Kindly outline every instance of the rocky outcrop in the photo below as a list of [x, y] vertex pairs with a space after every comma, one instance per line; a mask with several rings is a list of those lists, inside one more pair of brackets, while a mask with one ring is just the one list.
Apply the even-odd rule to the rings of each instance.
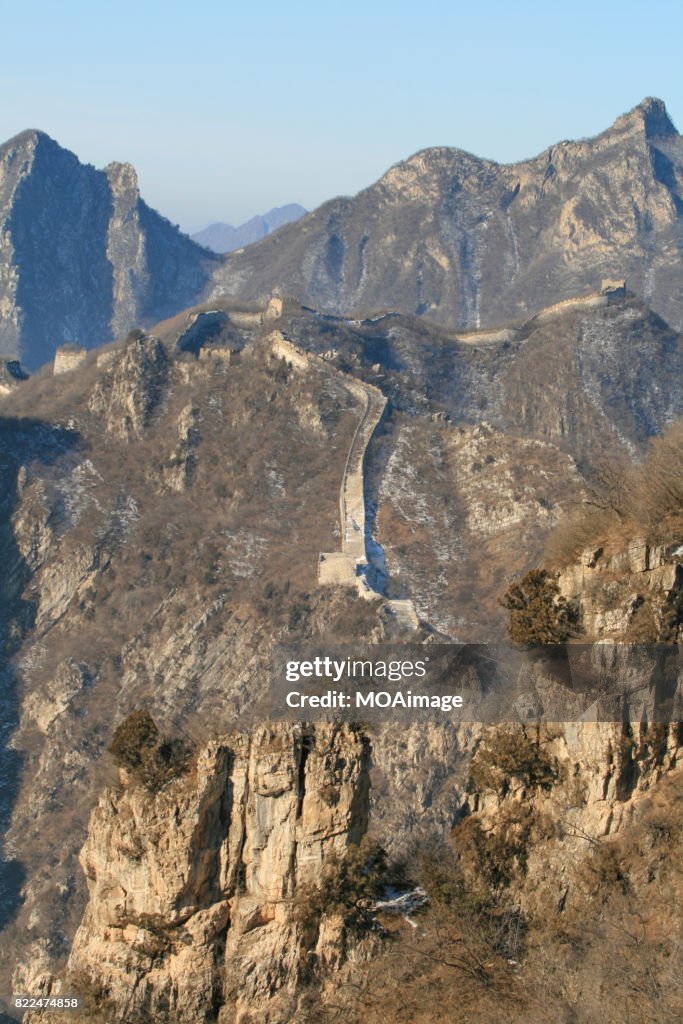
[[167, 356], [159, 340], [151, 336], [133, 336], [119, 355], [112, 360], [99, 380], [88, 403], [89, 410], [103, 418], [107, 432], [121, 440], [139, 439], [152, 411], [160, 398], [167, 364]]
[[582, 629], [587, 638], [603, 640], [628, 638], [642, 642], [679, 642], [683, 626], [683, 536], [668, 543], [651, 544], [645, 537], [636, 537], [618, 550], [606, 553], [603, 546], [588, 548], [582, 553], [578, 562], [564, 568], [559, 575], [558, 584], [564, 597], [578, 604]]
[[[681, 724], [574, 722], [517, 731], [524, 738], [516, 749], [530, 751], [542, 761], [546, 773], [543, 784], [533, 783], [520, 764], [517, 777], [512, 770], [506, 786], [496, 788], [496, 758], [502, 758], [510, 772], [511, 760], [508, 752], [501, 756], [506, 728], [486, 731], [473, 761], [471, 792], [466, 807], [473, 824], [494, 841], [509, 844], [506, 868], [523, 910], [533, 912], [546, 905], [562, 902], [571, 886], [573, 870], [592, 848], [619, 835], [637, 816], [642, 800], [655, 794], [661, 779], [681, 773]], [[481, 766], [494, 768], [490, 776]], [[533, 821], [533, 832], [525, 831]]]
[[288, 226], [245, 252], [231, 254], [216, 272], [214, 294], [256, 298], [278, 286], [329, 313], [369, 313], [386, 308], [424, 315], [456, 330], [492, 327], [524, 317], [549, 304], [598, 289], [602, 278], [627, 278], [630, 288], [677, 328], [683, 326], [679, 281], [682, 267], [681, 222], [683, 215], [683, 143], [660, 100], [647, 99], [596, 138], [556, 144], [534, 159], [506, 166], [451, 148], [426, 149], [391, 168], [379, 181], [353, 198], [339, 198], [325, 204], [300, 223]]
[[128, 164], [113, 163], [102, 172], [84, 164], [42, 132], [26, 131], [0, 147], [0, 354], [20, 358], [30, 370], [50, 361], [59, 345], [73, 341], [89, 349], [139, 324], [148, 324], [193, 304], [203, 292], [215, 258], [148, 207], [140, 197], [135, 170]]
[[81, 860], [88, 882], [89, 904], [69, 958], [68, 975], [101, 1008], [104, 1020], [161, 1020], [192, 1024], [211, 1020], [284, 1022], [292, 1020], [298, 978], [341, 937], [327, 926], [305, 941], [292, 909], [298, 892], [317, 881], [324, 860], [358, 842], [367, 828], [368, 746], [361, 733], [347, 726], [296, 727], [282, 725], [258, 727], [251, 736], [239, 734], [210, 743], [198, 756], [190, 772], [154, 793], [134, 784], [105, 792], [94, 810]]
[[162, 478], [164, 486], [174, 491], [181, 492], [186, 490], [191, 481], [196, 461], [195, 450], [199, 442], [199, 410], [190, 404], [182, 410], [177, 423], [178, 436], [176, 446], [162, 469]]

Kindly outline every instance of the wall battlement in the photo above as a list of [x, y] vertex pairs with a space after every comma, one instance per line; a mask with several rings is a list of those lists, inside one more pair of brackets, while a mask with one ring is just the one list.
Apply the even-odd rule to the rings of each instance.
[[84, 363], [87, 357], [87, 349], [70, 343], [57, 349], [54, 360], [53, 369], [53, 375], [58, 375], [72, 371]]

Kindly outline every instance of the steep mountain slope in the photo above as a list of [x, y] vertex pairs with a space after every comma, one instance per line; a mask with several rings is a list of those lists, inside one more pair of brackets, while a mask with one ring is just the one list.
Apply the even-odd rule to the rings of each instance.
[[[390, 399], [365, 460], [373, 566], [390, 595], [411, 598], [424, 619], [451, 636], [469, 640], [496, 638], [503, 627], [497, 598], [512, 574], [537, 564], [548, 531], [580, 492], [600, 436], [604, 451], [639, 451], [648, 436], [681, 412], [681, 337], [635, 300], [625, 298], [610, 306], [571, 308], [502, 342], [465, 342], [419, 318], [393, 315], [362, 322], [332, 318], [290, 303], [266, 310], [200, 307], [95, 353], [70, 372], [18, 380], [1, 402], [0, 469], [3, 475], [2, 558], [5, 565], [1, 657], [7, 711], [2, 738], [6, 768], [1, 813], [13, 823], [4, 850], [3, 903], [7, 920], [0, 969], [33, 960], [25, 985], [51, 970], [66, 952], [83, 905], [83, 882], [74, 862], [95, 792], [111, 770], [102, 754], [116, 724], [135, 706], [148, 706], [163, 729], [187, 732], [199, 744], [237, 724], [247, 726], [267, 687], [272, 642], [309, 636], [386, 638], [381, 600], [359, 601], [354, 590], [317, 585], [318, 553], [339, 550], [339, 487], [362, 410], [344, 375], [366, 379]], [[423, 829], [446, 826], [462, 801], [461, 742], [449, 730], [399, 727], [375, 742], [374, 820], [388, 843], [401, 845]], [[324, 357], [291, 365], [274, 353], [276, 337]], [[419, 783], [406, 788], [406, 769], [420, 762]]]
[[374, 510], [374, 537], [383, 547], [383, 568], [390, 573], [389, 591], [393, 596], [410, 595], [421, 615], [446, 633], [467, 640], [491, 640], [504, 628], [498, 599], [506, 579], [541, 557], [544, 536], [582, 492], [583, 481], [606, 456], [634, 457], [650, 437], [683, 413], [679, 382], [683, 377], [683, 338], [636, 299], [625, 297], [610, 305], [562, 305], [493, 341], [480, 334], [455, 336], [415, 317], [392, 315], [357, 322], [306, 312], [286, 314], [281, 325], [285, 334], [305, 347], [327, 355], [335, 365], [366, 377], [390, 397], [390, 406], [368, 452], [368, 497]]
[[42, 132], [26, 131], [0, 147], [0, 354], [17, 357], [31, 370], [48, 361], [62, 342], [74, 341], [91, 348], [139, 324], [148, 324], [194, 303], [204, 290], [214, 258], [144, 203], [139, 194], [135, 172], [131, 165], [112, 163], [103, 172], [84, 164]]
[[[386, 841], [381, 798], [367, 801], [378, 778], [371, 762], [387, 760], [387, 736], [338, 725], [260, 726], [247, 735], [233, 732], [205, 746], [164, 785], [146, 785], [130, 764], [102, 795], [91, 817], [80, 861], [88, 879], [89, 900], [62, 979], [33, 977], [33, 991], [82, 995], [93, 1024], [125, 1019], [162, 1024], [249, 1024], [258, 1017], [274, 1024], [402, 1020], [433, 1022], [446, 1002], [449, 1022], [529, 1021], [600, 1021], [662, 1024], [681, 1015], [683, 994], [676, 970], [681, 955], [681, 724], [629, 720], [622, 707], [613, 721], [567, 721], [549, 726], [529, 722], [476, 728], [456, 722], [425, 730], [421, 749], [413, 741], [416, 730], [404, 731], [403, 788], [383, 797], [409, 802], [408, 791], [423, 788], [429, 760], [444, 761], [444, 747], [457, 748], [461, 782], [452, 818], [414, 840], [403, 863], [391, 870], [367, 832]], [[587, 654], [604, 683], [614, 668], [652, 694], [665, 676], [675, 683], [679, 667], [676, 647], [660, 652], [598, 645]], [[531, 677], [545, 697], [561, 688], [569, 661], [587, 656], [583, 646], [535, 653]]]
[[[295, 376], [270, 355], [266, 329], [240, 327], [239, 336], [250, 349], [235, 360], [220, 346], [204, 359], [175, 347], [188, 328], [184, 315], [160, 331], [162, 341], [146, 335], [97, 355], [75, 371], [55, 377], [40, 374], [6, 397], [1, 435], [3, 599], [2, 603], [3, 755], [2, 822], [13, 813], [17, 832], [4, 843], [1, 870], [3, 925], [17, 911], [20, 886], [26, 877], [20, 917], [1, 943], [0, 969], [10, 969], [28, 939], [37, 972], [64, 950], [82, 888], [73, 863], [110, 726], [137, 704], [149, 704], [161, 723], [203, 737], [244, 717], [267, 686], [271, 643], [283, 631], [295, 631], [318, 612], [332, 625], [346, 616], [359, 623], [350, 595], [316, 595], [317, 553], [334, 547], [339, 482], [357, 419], [356, 402], [344, 387], [318, 373]], [[30, 916], [41, 891], [50, 905], [42, 927]], [[39, 805], [41, 840], [36, 832]], [[40, 407], [41, 421], [30, 415]]]
[[257, 215], [238, 227], [220, 222], [213, 223], [191, 236], [197, 243], [219, 254], [230, 252], [258, 241], [284, 225], [298, 220], [308, 212], [303, 207], [295, 202], [271, 210], [263, 215]]
[[388, 308], [408, 313], [416, 312], [451, 327], [480, 328], [527, 316], [545, 305], [598, 287], [602, 277], [626, 277], [632, 289], [675, 327], [683, 327], [683, 251], [683, 143], [660, 100], [647, 99], [596, 138], [556, 144], [534, 159], [511, 165], [501, 165], [452, 148], [427, 149], [390, 169], [378, 182], [352, 198], [337, 198], [245, 253], [230, 256], [216, 272], [214, 294], [256, 298], [277, 288], [327, 312], [366, 313]]

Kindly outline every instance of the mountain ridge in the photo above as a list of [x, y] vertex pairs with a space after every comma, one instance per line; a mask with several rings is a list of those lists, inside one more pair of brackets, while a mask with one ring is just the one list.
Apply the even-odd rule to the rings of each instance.
[[683, 144], [662, 100], [649, 97], [592, 138], [554, 143], [537, 156], [512, 164], [498, 163], [453, 147], [428, 147], [397, 163], [356, 196], [332, 198], [306, 216], [223, 258], [200, 246], [148, 206], [140, 196], [133, 166], [115, 161], [102, 170], [83, 163], [39, 129], [26, 129], [0, 147], [0, 275], [0, 355], [20, 359], [31, 370], [51, 359], [57, 346], [71, 340], [90, 348], [140, 325], [147, 326], [209, 297], [259, 301], [275, 293], [291, 294], [324, 313], [367, 315], [386, 308], [427, 317], [450, 329], [470, 330], [526, 318], [538, 309], [597, 287], [603, 278], [627, 278], [629, 287], [677, 330], [683, 325]]
[[144, 202], [139, 193], [136, 171], [130, 164], [113, 162], [101, 171], [83, 162], [44, 132], [30, 128], [0, 146], [0, 353], [19, 359], [31, 370], [49, 360], [60, 343], [74, 341], [91, 348], [142, 322], [149, 323], [193, 303], [203, 293], [215, 255], [197, 245]]
[[533, 158], [503, 165], [448, 146], [425, 149], [398, 163], [356, 196], [331, 199], [304, 219], [242, 253], [229, 255], [215, 273], [212, 294], [257, 299], [278, 289], [328, 313], [366, 314], [382, 308], [425, 315], [452, 329], [474, 329], [530, 315], [535, 309], [599, 286], [602, 277], [628, 277], [630, 286], [676, 328], [683, 326], [683, 290], [679, 284], [683, 261], [683, 143], [660, 100], [648, 99], [617, 119], [609, 129], [589, 139], [555, 143]]

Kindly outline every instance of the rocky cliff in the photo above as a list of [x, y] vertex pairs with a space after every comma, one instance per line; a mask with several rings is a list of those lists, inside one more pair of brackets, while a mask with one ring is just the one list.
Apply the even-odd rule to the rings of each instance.
[[[120, 786], [105, 791], [93, 813], [80, 861], [88, 879], [89, 902], [62, 980], [34, 974], [31, 991], [82, 993], [93, 1021], [169, 1022], [326, 1021], [434, 1021], [438, 1003], [448, 999], [450, 1019], [465, 1023], [473, 1006], [483, 1020], [542, 1021], [572, 1008], [580, 1020], [617, 1022], [627, 1006], [634, 1022], [663, 1021], [681, 1005], [671, 968], [678, 950], [675, 923], [680, 923], [680, 770], [681, 725], [628, 721], [424, 728], [402, 730], [398, 751], [390, 728], [373, 737], [374, 775], [391, 765], [402, 776], [392, 796], [408, 806], [427, 794], [429, 761], [445, 763], [457, 749], [453, 816], [425, 832], [415, 819], [403, 825], [405, 893], [420, 881], [417, 904], [404, 903], [405, 923], [386, 913], [397, 893], [387, 889], [388, 902], [364, 904], [375, 923], [371, 939], [359, 940], [346, 926], [340, 907], [310, 915], [311, 895], [324, 889], [325, 862], [343, 855], [369, 828], [386, 840], [381, 802], [390, 798], [386, 790], [369, 805], [370, 746], [360, 731], [339, 726], [263, 726], [214, 741], [201, 751], [188, 772], [154, 792], [124, 771]], [[636, 649], [597, 646], [590, 657], [606, 663], [617, 658], [621, 675], [642, 675], [644, 658]], [[535, 662], [535, 680], [550, 690], [557, 685], [555, 656]]]
[[133, 783], [105, 791], [94, 811], [81, 860], [89, 885], [89, 904], [69, 958], [67, 975], [88, 997], [93, 1020], [171, 1020], [193, 1024], [205, 1021], [292, 1021], [297, 1002], [297, 983], [312, 973], [319, 958], [327, 963], [344, 955], [344, 929], [340, 919], [322, 919], [313, 936], [296, 920], [296, 896], [318, 880], [324, 863], [344, 855], [349, 844], [358, 843], [367, 829], [369, 748], [363, 736], [353, 728], [337, 726], [299, 727], [259, 727], [251, 735], [236, 734], [214, 742], [200, 752], [188, 773], [155, 793]]
[[645, 643], [679, 642], [683, 621], [683, 530], [679, 530], [676, 538], [665, 543], [650, 543], [646, 537], [636, 537], [619, 550], [607, 553], [602, 545], [592, 547], [582, 552], [579, 562], [566, 567], [560, 572], [558, 580], [561, 593], [570, 601], [577, 601], [581, 624], [586, 636], [593, 639], [606, 640], [625, 637]]
[[68, 340], [91, 348], [138, 325], [151, 323], [194, 303], [203, 292], [215, 258], [146, 205], [140, 197], [135, 170], [128, 164], [111, 163], [103, 172], [84, 164], [42, 132], [25, 131], [0, 147], [0, 354], [19, 358], [32, 370], [51, 359], [57, 347]]
[[617, 1024], [626, 1018], [638, 1024], [663, 1024], [683, 1011], [683, 992], [679, 981], [683, 820], [680, 801], [683, 788], [680, 725], [568, 723], [545, 728], [491, 728], [481, 738], [471, 762], [467, 796], [453, 831], [421, 854], [421, 879], [432, 902], [425, 911], [404, 924], [385, 921], [392, 933], [388, 951], [340, 978], [336, 1002], [340, 1020], [376, 1023], [389, 1019], [412, 1024], [431, 1024], [448, 1005], [448, 1020], [544, 1024], [548, 1021]]
[[427, 149], [394, 166], [376, 183], [354, 197], [334, 199], [297, 224], [289, 226], [244, 253], [229, 256], [215, 274], [214, 295], [260, 296], [278, 287], [317, 308], [333, 313], [390, 309], [421, 314], [450, 327], [477, 328], [522, 318], [546, 305], [597, 288], [602, 277], [626, 277], [631, 288], [674, 326], [683, 327], [683, 298], [680, 287], [683, 202], [683, 144], [660, 100], [647, 99], [595, 138], [555, 144], [535, 158], [513, 165], [501, 165], [453, 148]]

